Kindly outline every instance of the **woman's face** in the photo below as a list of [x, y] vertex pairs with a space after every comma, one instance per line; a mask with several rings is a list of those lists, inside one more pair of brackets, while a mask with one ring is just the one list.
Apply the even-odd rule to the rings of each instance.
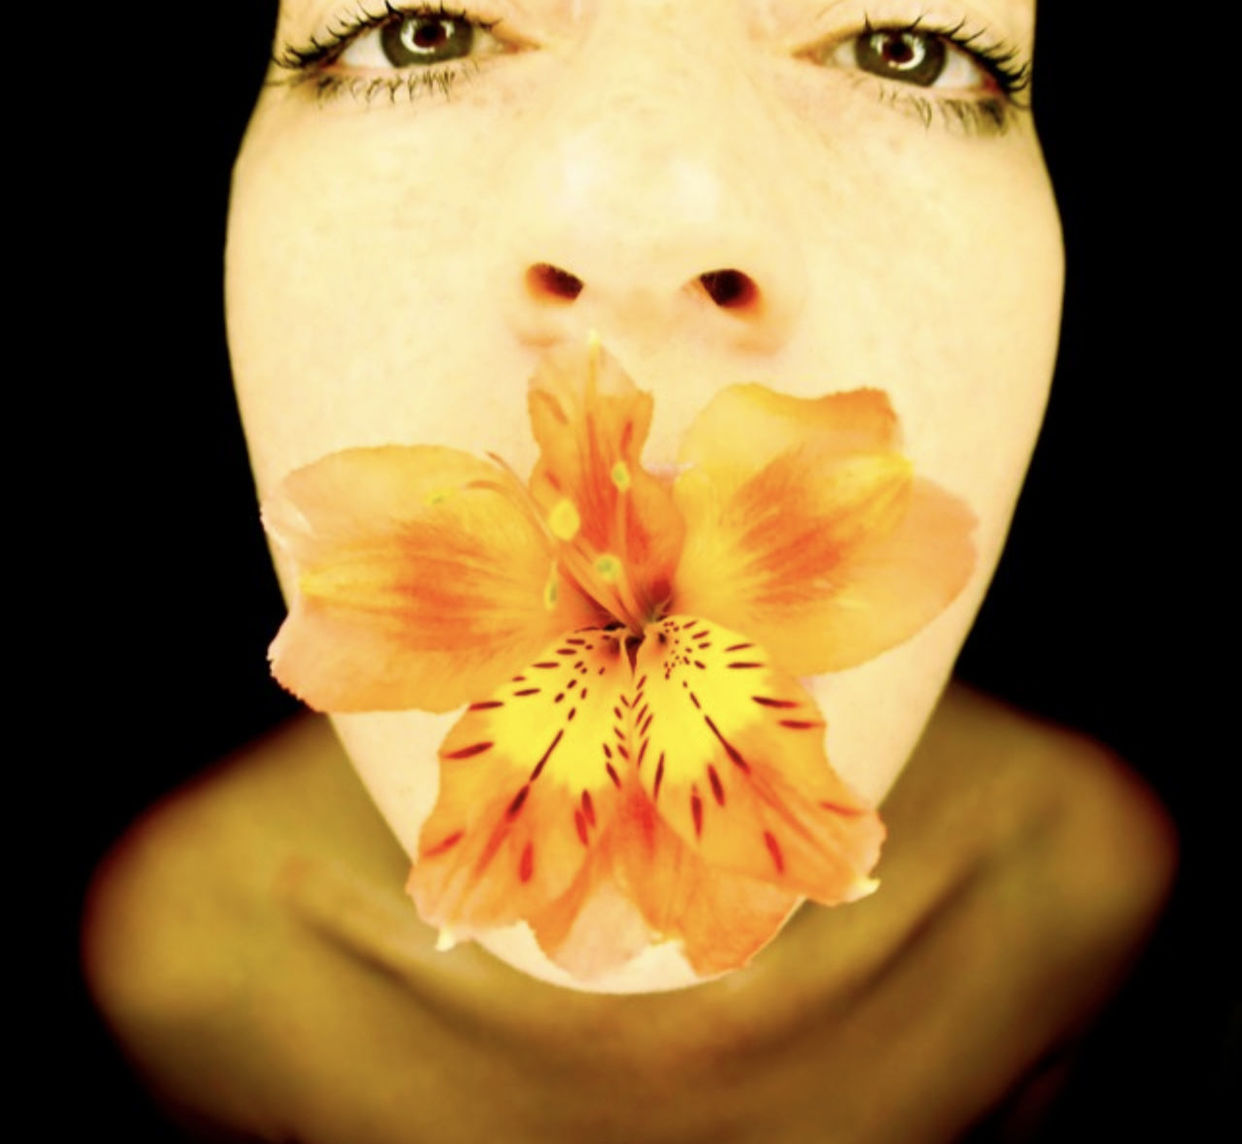
[[[535, 459], [526, 413], [527, 379], [548, 348], [595, 334], [656, 403], [648, 457], [667, 464], [690, 418], [724, 385], [752, 381], [801, 397], [871, 386], [887, 391], [916, 471], [963, 498], [978, 517], [976, 573], [957, 601], [919, 636], [861, 668], [814, 682], [826, 704], [832, 764], [864, 795], [881, 798], [907, 758], [969, 626], [996, 561], [1046, 398], [1058, 327], [1062, 261], [1058, 220], [1026, 100], [1035, 0], [497, 0], [395, 16], [378, 0], [282, 0], [274, 63], [236, 166], [228, 250], [228, 320], [237, 387], [261, 496], [293, 469], [343, 447], [397, 442], [442, 444], [502, 456], [523, 475]], [[408, 851], [435, 796], [435, 752], [444, 718], [405, 713], [338, 718], [337, 726], [361, 775]]]

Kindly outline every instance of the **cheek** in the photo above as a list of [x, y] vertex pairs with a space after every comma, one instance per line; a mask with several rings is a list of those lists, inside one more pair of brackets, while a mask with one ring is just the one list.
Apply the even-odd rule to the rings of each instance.
[[[487, 153], [476, 132], [462, 131], [458, 120], [430, 117], [397, 131], [387, 115], [295, 118], [258, 113], [237, 165], [230, 218], [226, 280], [230, 345], [240, 402], [261, 491], [292, 468], [344, 446], [428, 440], [481, 452], [500, 449], [524, 462], [523, 368], [503, 388], [481, 362], [500, 358], [487, 298], [494, 277], [478, 233], [489, 183]], [[513, 441], [497, 439], [496, 426], [514, 425]]]
[[1028, 125], [1018, 124], [1005, 136], [989, 139], [948, 137], [940, 128], [912, 132], [904, 121], [895, 129], [888, 108], [879, 119], [858, 132], [852, 163], [819, 163], [816, 180], [819, 200], [828, 206], [811, 223], [816, 341], [832, 374], [798, 369], [832, 390], [876, 385], [889, 391], [903, 424], [905, 447], [918, 472], [965, 495], [981, 519], [980, 554], [998, 553], [1042, 419], [1056, 354], [1063, 279], [1063, 258], [1059, 220], [1038, 145]]

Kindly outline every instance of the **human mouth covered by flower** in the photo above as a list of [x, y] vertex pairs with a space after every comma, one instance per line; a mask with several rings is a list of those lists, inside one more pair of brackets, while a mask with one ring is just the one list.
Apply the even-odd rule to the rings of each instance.
[[408, 887], [423, 919], [459, 939], [524, 920], [549, 958], [580, 980], [598, 979], [656, 941], [674, 940], [702, 977], [741, 967], [772, 937], [802, 897], [833, 905], [869, 894], [885, 827], [834, 773], [825, 754], [825, 720], [798, 677], [852, 668], [913, 635], [954, 599], [973, 569], [972, 516], [960, 501], [913, 474], [897, 447], [897, 419], [881, 390], [860, 390], [807, 401], [748, 384], [724, 389], [701, 411], [684, 437], [676, 476], [649, 473], [639, 461], [654, 405], [596, 345], [551, 353], [530, 384], [529, 411], [540, 458], [526, 487], [503, 463], [432, 445], [361, 448], [337, 452], [291, 474], [264, 509], [265, 524], [298, 571], [294, 604], [270, 652], [276, 678], [314, 708], [332, 712], [465, 709], [441, 746], [439, 799], [423, 828]]

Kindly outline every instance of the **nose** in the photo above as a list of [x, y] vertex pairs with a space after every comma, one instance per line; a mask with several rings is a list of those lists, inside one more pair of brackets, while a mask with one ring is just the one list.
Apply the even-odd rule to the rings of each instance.
[[511, 327], [522, 341], [538, 346], [581, 337], [589, 329], [616, 340], [694, 337], [749, 351], [775, 351], [787, 340], [802, 311], [808, 279], [795, 213], [782, 196], [775, 116], [746, 72], [745, 56], [726, 36], [705, 47], [705, 29], [679, 28], [675, 6], [663, 24], [647, 9], [639, 30], [598, 26], [542, 107], [529, 110], [497, 184], [507, 208], [495, 237]]

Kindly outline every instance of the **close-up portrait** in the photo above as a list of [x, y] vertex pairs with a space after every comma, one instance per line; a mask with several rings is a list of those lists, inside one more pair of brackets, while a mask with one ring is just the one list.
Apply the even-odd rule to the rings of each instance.
[[1221, 1097], [1237, 1062], [1236, 947], [1206, 808], [1222, 806], [1215, 671], [1194, 644], [1218, 626], [1201, 540], [1204, 373], [1183, 260], [1193, 245], [1185, 137], [1150, 118], [1154, 31], [1101, 11], [1001, 0], [233, 0], [129, 14], [116, 25], [111, 94], [73, 96], [82, 138], [59, 157], [80, 201], [73, 279], [87, 314], [65, 348], [89, 390], [65, 451], [90, 482], [86, 530], [52, 567], [57, 600], [101, 665], [66, 727], [87, 786], [75, 793], [71, 899], [59, 933], [86, 1130], [126, 1140], [376, 1144], [1022, 1144], [1121, 1138], [1225, 1139]]

